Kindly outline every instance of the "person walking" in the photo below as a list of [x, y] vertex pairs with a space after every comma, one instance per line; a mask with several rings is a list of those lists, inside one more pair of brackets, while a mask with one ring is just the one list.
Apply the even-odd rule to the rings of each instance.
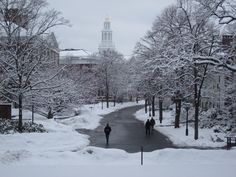
[[154, 121], [153, 116], [150, 121], [151, 132], [153, 133], [155, 124], [155, 119]]
[[107, 122], [106, 128], [105, 126], [104, 131], [106, 138], [106, 143], [108, 146], [109, 142], [109, 137], [111, 130], [111, 128]]
[[146, 123], [145, 123], [146, 135], [149, 134], [150, 136], [150, 127], [151, 125], [149, 119], [147, 119]]

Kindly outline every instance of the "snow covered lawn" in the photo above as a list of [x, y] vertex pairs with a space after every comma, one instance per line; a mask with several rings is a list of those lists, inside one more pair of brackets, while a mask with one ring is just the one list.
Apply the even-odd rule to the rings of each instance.
[[[89, 146], [88, 136], [80, 134], [74, 130], [77, 128], [95, 129], [98, 125], [102, 114], [106, 114], [121, 108], [129, 106], [136, 105], [136, 103], [125, 103], [122, 105], [118, 105], [109, 109], [105, 109], [101, 110], [101, 104], [93, 105], [92, 109], [90, 105], [83, 106], [81, 115], [64, 120], [49, 120], [38, 115], [35, 115], [35, 121], [44, 125], [49, 133], [31, 133], [0, 135], [0, 177], [74, 177], [78, 176], [95, 177], [110, 177], [133, 176], [138, 177], [149, 176], [172, 177], [170, 176], [181, 177], [209, 177], [213, 176], [216, 177], [220, 176], [235, 177], [234, 168], [236, 164], [236, 148], [229, 151], [225, 150], [207, 150], [185, 149], [165, 149], [144, 153], [144, 165], [140, 166], [140, 153], [136, 153], [130, 154], [122, 150], [114, 149], [105, 149]], [[175, 132], [165, 127], [156, 127], [161, 130], [171, 134], [168, 136], [180, 136], [178, 142], [182, 145], [183, 142], [190, 145], [190, 139], [193, 139], [192, 135], [189, 136], [189, 141], [185, 142], [181, 137], [185, 138], [183, 128], [178, 130], [182, 133], [178, 135], [170, 135]], [[141, 109], [137, 114], [140, 117], [144, 116]], [[31, 116], [29, 111], [25, 116]], [[205, 139], [207, 145], [211, 144]]]
[[[89, 142], [87, 135], [80, 134], [74, 129], [81, 128], [94, 129], [98, 126], [103, 114], [107, 114], [118, 109], [129, 106], [136, 105], [136, 103], [123, 103], [125, 104], [120, 104], [115, 107], [106, 108], [102, 109], [100, 104], [92, 105], [86, 105], [80, 108], [81, 110], [81, 115], [73, 117], [68, 119], [58, 120], [50, 120], [40, 115], [35, 114], [35, 122], [43, 125], [48, 132], [49, 133], [25, 133], [19, 134], [19, 133], [3, 135], [0, 134], [0, 164], [4, 165], [19, 164], [17, 165], [28, 164], [60, 164], [69, 160], [71, 165], [75, 163], [72, 159], [76, 158], [76, 162], [80, 163], [81, 159], [81, 150], [88, 146]], [[31, 118], [31, 111], [24, 111], [24, 121]], [[17, 116], [17, 110], [13, 110], [13, 114]]]

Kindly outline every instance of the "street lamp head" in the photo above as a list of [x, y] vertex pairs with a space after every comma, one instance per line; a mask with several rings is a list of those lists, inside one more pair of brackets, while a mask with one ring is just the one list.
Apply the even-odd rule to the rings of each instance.
[[186, 103], [185, 102], [184, 107], [187, 111], [189, 110], [191, 106], [190, 103]]

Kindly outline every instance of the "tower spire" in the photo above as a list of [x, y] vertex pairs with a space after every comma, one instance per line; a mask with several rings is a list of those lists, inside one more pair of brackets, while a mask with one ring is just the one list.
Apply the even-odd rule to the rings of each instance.
[[102, 37], [101, 44], [99, 46], [99, 52], [101, 52], [108, 49], [113, 50], [115, 49], [114, 45], [112, 41], [112, 37], [111, 22], [110, 18], [107, 16], [105, 19], [102, 32]]

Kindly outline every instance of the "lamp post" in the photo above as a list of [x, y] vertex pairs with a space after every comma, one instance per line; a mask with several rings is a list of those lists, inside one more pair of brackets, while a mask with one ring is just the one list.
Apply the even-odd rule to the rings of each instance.
[[32, 118], [32, 123], [34, 123], [34, 107], [33, 96], [32, 87], [30, 85], [31, 95], [31, 104]]
[[162, 97], [159, 97], [159, 119], [160, 123], [162, 123], [163, 117], [163, 106], [162, 108], [163, 104], [163, 101]]
[[152, 112], [151, 107], [150, 97], [148, 101], [149, 109], [149, 117], [151, 117], [151, 110]]
[[187, 112], [186, 117], [186, 128], [185, 135], [188, 136], [188, 112], [190, 108], [190, 104], [188, 103], [185, 104], [186, 114]]
[[32, 123], [34, 123], [34, 104], [32, 102]]
[[102, 97], [102, 110], [103, 108], [103, 95]]
[[151, 108], [149, 103], [149, 117], [151, 117]]

